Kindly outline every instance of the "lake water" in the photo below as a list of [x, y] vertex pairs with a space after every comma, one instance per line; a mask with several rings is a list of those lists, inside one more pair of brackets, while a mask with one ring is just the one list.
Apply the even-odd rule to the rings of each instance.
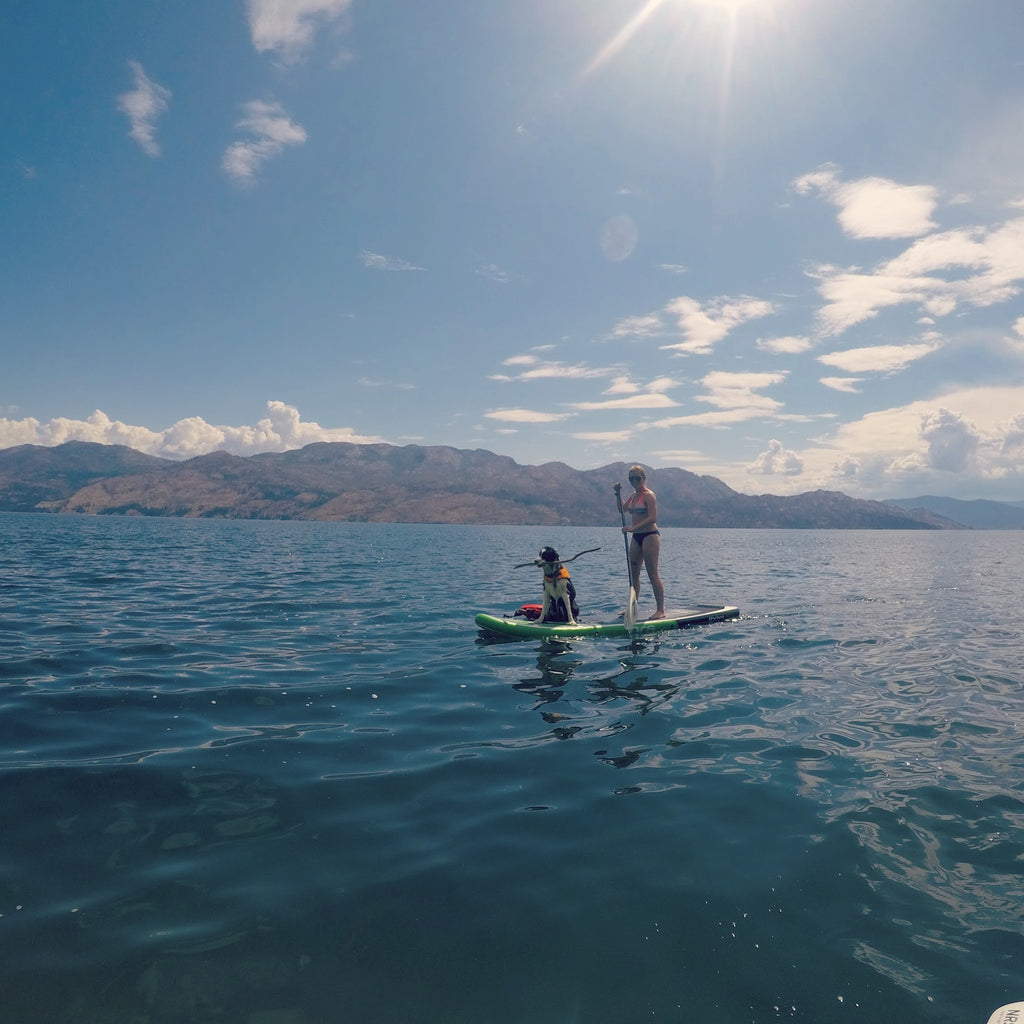
[[540, 596], [539, 572], [512, 568], [550, 542], [565, 555], [600, 545], [571, 566], [585, 617], [622, 608], [629, 583], [618, 529], [395, 526], [0, 515], [0, 1019], [9, 1024], [567, 1024], [833, 1022], [984, 1024], [995, 1007], [1024, 997], [1024, 536], [997, 532], [664, 531], [662, 566], [670, 603], [735, 603], [741, 619], [637, 641], [486, 642], [472, 626], [476, 611], [509, 611]]

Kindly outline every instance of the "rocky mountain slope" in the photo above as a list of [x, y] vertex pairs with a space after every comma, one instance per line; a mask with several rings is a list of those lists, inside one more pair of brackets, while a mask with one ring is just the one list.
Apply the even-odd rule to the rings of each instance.
[[126, 447], [71, 441], [56, 447], [25, 445], [0, 450], [0, 511], [38, 511], [59, 504], [81, 488], [96, 480], [130, 474], [143, 473], [170, 465], [166, 460], [152, 457]]
[[[617, 463], [582, 472], [558, 462], [529, 467], [484, 450], [462, 450], [440, 446], [316, 443], [299, 450], [239, 457], [220, 452], [179, 462], [154, 458], [122, 447], [72, 442], [53, 448], [23, 446], [0, 451], [0, 510], [161, 516], [488, 524], [613, 525], [619, 522], [612, 487], [618, 481], [628, 494], [627, 463]], [[817, 491], [791, 497], [741, 495], [716, 478], [669, 467], [653, 471], [651, 482], [659, 497], [659, 524], [667, 527], [846, 528], [929, 529], [958, 526], [930, 513], [914, 515], [893, 504], [855, 499], [838, 492]]]

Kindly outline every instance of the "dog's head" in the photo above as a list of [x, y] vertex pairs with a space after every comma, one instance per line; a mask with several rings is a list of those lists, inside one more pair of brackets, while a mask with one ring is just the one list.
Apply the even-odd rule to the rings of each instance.
[[558, 553], [553, 547], [545, 546], [539, 553], [539, 564], [552, 566], [560, 561]]

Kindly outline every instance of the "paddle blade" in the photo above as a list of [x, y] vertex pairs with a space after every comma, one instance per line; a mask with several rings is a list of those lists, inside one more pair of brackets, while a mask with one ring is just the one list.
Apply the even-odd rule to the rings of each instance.
[[634, 588], [630, 587], [628, 604], [623, 617], [624, 624], [629, 631], [633, 631], [637, 618], [637, 596]]

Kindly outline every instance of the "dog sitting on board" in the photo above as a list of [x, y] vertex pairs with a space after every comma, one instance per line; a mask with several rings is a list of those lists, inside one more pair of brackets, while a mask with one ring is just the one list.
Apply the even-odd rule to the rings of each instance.
[[543, 606], [523, 605], [515, 614], [522, 614], [531, 620], [568, 623], [566, 624], [577, 625], [577, 617], [580, 613], [576, 600], [576, 590], [564, 565], [585, 554], [600, 550], [599, 547], [583, 550], [570, 558], [562, 560], [555, 549], [547, 547], [540, 550], [540, 556], [532, 561], [518, 564], [515, 568], [521, 568], [534, 565], [544, 570]]
[[557, 551], [551, 547], [544, 547], [533, 564], [543, 569], [544, 576], [543, 595], [543, 602], [540, 621], [559, 622], [575, 625], [579, 609], [576, 599], [576, 592], [568, 571], [560, 559]]

